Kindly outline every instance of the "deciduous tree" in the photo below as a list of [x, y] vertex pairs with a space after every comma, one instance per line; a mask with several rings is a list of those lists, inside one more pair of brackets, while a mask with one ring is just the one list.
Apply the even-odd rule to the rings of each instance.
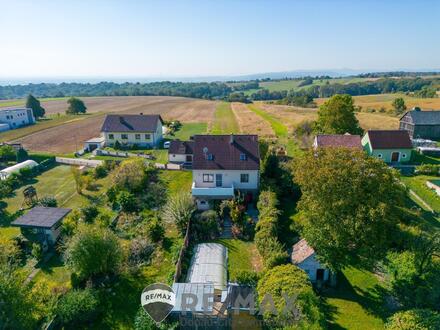
[[31, 94], [29, 94], [26, 101], [26, 108], [31, 108], [33, 112], [34, 117], [37, 119], [45, 116], [45, 109], [41, 106], [40, 101]]
[[405, 102], [403, 98], [400, 97], [393, 100], [392, 105], [394, 109], [396, 114], [402, 114], [407, 108], [405, 104]]
[[70, 98], [69, 98], [67, 102], [68, 104], [69, 105], [67, 110], [66, 111], [67, 114], [77, 114], [86, 113], [87, 108], [82, 100], [78, 98], [72, 97]]

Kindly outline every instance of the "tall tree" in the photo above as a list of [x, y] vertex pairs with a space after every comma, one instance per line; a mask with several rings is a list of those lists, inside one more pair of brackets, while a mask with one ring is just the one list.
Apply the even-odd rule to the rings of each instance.
[[317, 125], [318, 130], [322, 133], [329, 134], [343, 134], [347, 133], [354, 134], [362, 134], [363, 130], [360, 128], [359, 123], [355, 115], [355, 109], [353, 100], [350, 95], [342, 95], [336, 94], [319, 107]]
[[394, 99], [394, 102], [393, 100], [392, 105], [394, 109], [396, 114], [402, 114], [407, 108], [404, 99], [401, 97]]
[[39, 118], [44, 117], [45, 113], [45, 109], [41, 106], [40, 101], [31, 94], [29, 94], [26, 101], [26, 108], [31, 108], [33, 112], [33, 114], [36, 119]]
[[311, 151], [298, 158], [294, 166], [294, 179], [300, 186], [302, 195], [298, 205], [299, 217], [303, 235], [325, 263], [333, 269], [340, 269], [348, 265], [371, 266], [379, 259], [383, 258], [395, 233], [405, 192], [398, 180], [396, 173], [388, 168], [382, 161], [369, 157], [362, 151], [344, 148], [327, 148], [317, 151]]
[[86, 113], [87, 108], [82, 100], [78, 98], [72, 97], [70, 98], [69, 98], [67, 102], [69, 105], [67, 110], [66, 111], [67, 114], [77, 114]]

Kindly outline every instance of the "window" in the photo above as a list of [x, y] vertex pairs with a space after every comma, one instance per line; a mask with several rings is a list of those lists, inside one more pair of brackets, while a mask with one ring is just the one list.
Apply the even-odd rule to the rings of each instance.
[[109, 134], [109, 139], [112, 140], [114, 139], [114, 134]]
[[247, 158], [246, 154], [242, 153], [240, 155], [240, 160], [242, 160], [243, 161], [247, 159]]
[[207, 182], [210, 183], [214, 182], [214, 175], [212, 174], [203, 174], [203, 182]]
[[241, 174], [240, 177], [240, 182], [243, 183], [248, 183], [249, 181], [249, 174]]
[[213, 160], [213, 154], [207, 154], [207, 160], [211, 160], [209, 161]]
[[141, 136], [140, 134], [135, 134], [135, 138], [136, 140], [140, 140]]
[[382, 154], [378, 154], [377, 156], [378, 158], [382, 158]]
[[151, 138], [151, 134], [145, 134], [145, 138], [146, 140], [150, 140]]
[[401, 157], [402, 155], [402, 158], [406, 158], [408, 156], [406, 154], [402, 153]]
[[126, 134], [121, 134], [121, 138], [125, 140], [129, 139], [128, 138], [128, 135]]

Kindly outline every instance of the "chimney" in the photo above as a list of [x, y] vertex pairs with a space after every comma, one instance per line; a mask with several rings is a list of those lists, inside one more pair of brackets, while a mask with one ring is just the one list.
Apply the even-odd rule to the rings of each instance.
[[234, 142], [234, 136], [232, 133], [230, 136], [230, 144], [233, 144]]
[[419, 107], [413, 107], [413, 109], [411, 110], [416, 111], [421, 111], [421, 108]]

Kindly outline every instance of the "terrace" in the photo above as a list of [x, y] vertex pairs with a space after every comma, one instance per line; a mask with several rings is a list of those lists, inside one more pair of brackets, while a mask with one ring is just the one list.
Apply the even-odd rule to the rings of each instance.
[[196, 182], [193, 182], [192, 187], [192, 193], [193, 197], [204, 197], [225, 198], [229, 198], [234, 196], [234, 188], [233, 184], [229, 187], [201, 187], [196, 184]]

